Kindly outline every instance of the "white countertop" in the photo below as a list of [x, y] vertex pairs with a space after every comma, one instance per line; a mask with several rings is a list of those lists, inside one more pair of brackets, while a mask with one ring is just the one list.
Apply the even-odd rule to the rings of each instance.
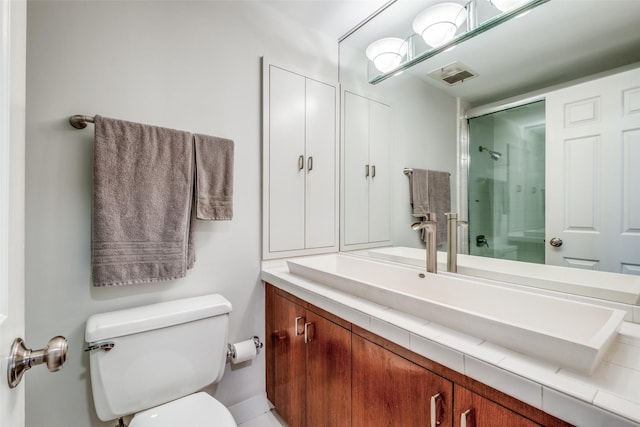
[[284, 260], [263, 261], [262, 279], [304, 300], [423, 356], [477, 380], [570, 423], [582, 427], [597, 427], [640, 426], [640, 324], [625, 322], [615, 342], [593, 374], [589, 376], [545, 363], [482, 340], [405, 313], [389, 308], [290, 273]]

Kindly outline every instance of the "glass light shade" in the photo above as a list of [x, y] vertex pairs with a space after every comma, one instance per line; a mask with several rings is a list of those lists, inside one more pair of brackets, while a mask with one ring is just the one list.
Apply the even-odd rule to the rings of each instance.
[[492, 5], [501, 11], [504, 12], [519, 6], [529, 0], [489, 0]]
[[387, 72], [397, 67], [401, 63], [402, 59], [407, 53], [408, 48], [407, 43], [404, 39], [390, 37], [392, 38], [384, 38], [371, 43], [366, 50], [366, 55], [374, 64], [377, 69], [382, 72]]
[[413, 28], [416, 33], [420, 35], [429, 46], [436, 47], [441, 45], [452, 39], [455, 35], [458, 29], [467, 20], [467, 11], [461, 4], [447, 2], [434, 5], [426, 9], [416, 16], [413, 22]]

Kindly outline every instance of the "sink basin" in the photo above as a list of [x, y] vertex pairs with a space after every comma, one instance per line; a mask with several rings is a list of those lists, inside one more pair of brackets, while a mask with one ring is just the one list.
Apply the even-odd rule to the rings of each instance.
[[287, 261], [291, 273], [395, 309], [489, 341], [515, 351], [538, 358], [581, 373], [591, 374], [602, 358], [613, 341], [622, 323], [625, 313], [619, 310], [478, 282], [471, 278], [425, 273], [420, 269], [407, 266], [399, 266], [348, 255], [331, 254], [306, 257]]

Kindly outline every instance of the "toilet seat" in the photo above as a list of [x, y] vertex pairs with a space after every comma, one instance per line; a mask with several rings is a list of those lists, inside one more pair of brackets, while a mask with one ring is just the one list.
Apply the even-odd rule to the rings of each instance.
[[128, 427], [173, 427], [178, 426], [201, 427], [238, 427], [229, 410], [221, 403], [205, 392], [198, 392], [165, 404], [137, 413], [131, 421]]

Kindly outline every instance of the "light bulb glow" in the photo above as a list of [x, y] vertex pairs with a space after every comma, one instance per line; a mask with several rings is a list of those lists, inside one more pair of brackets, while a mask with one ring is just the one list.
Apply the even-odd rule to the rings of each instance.
[[489, 0], [492, 5], [498, 9], [503, 12], [510, 10], [523, 4], [527, 2], [529, 0]]
[[371, 43], [366, 50], [366, 56], [373, 62], [375, 67], [380, 71], [384, 73], [394, 69], [401, 63], [402, 58], [406, 56], [408, 49], [407, 43], [404, 39], [390, 37], [392, 38], [384, 38]]
[[434, 5], [426, 9], [416, 16], [413, 22], [413, 28], [416, 33], [420, 35], [429, 46], [436, 47], [446, 43], [454, 37], [458, 29], [467, 20], [467, 10], [460, 4], [447, 2]]

